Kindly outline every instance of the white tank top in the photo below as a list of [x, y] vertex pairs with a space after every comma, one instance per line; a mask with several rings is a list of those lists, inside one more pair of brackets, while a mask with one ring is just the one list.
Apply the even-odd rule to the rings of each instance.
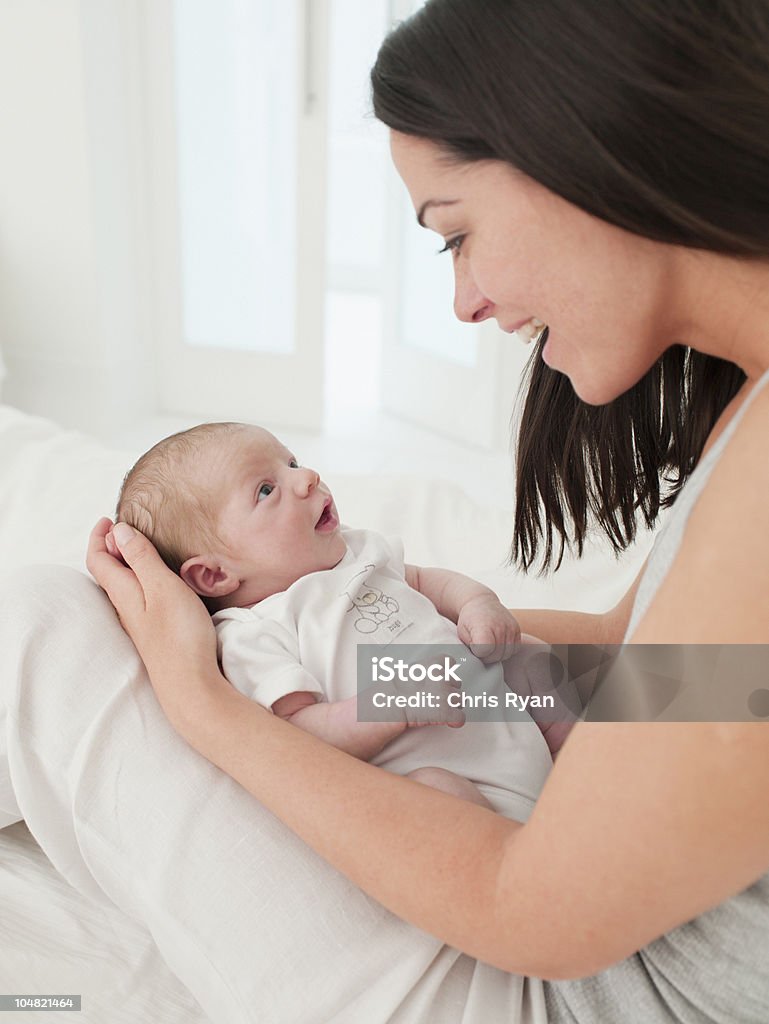
[[[571, 981], [544, 983], [550, 1024], [693, 1024], [698, 1021], [725, 1024], [765, 1024], [769, 1021], [769, 872], [743, 892], [664, 935], [624, 961], [592, 977]], [[672, 565], [683, 538], [687, 520], [708, 479], [751, 402], [769, 381], [767, 370], [682, 489], [654, 545], [637, 593], [626, 637], [632, 635]], [[765, 786], [769, 780], [756, 780], [756, 784]]]

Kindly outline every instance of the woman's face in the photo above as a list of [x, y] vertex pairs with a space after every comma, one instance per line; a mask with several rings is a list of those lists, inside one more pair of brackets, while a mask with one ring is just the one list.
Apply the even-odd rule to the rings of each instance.
[[460, 320], [476, 323], [493, 316], [504, 331], [513, 331], [533, 317], [547, 323], [551, 331], [542, 356], [551, 367], [567, 375], [579, 397], [596, 406], [610, 401], [634, 385], [674, 340], [675, 328], [671, 299], [674, 292], [674, 249], [623, 231], [581, 211], [502, 161], [449, 162], [438, 146], [429, 141], [393, 132], [390, 139], [393, 158], [423, 225], [444, 237], [455, 272], [455, 313]]

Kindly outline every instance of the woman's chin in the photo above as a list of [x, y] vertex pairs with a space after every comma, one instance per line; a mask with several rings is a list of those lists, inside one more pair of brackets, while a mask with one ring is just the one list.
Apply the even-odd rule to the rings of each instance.
[[569, 377], [574, 391], [581, 401], [588, 405], [597, 407], [609, 404], [626, 391], [630, 385], [620, 386], [615, 382], [607, 381], [603, 382], [593, 381], [587, 381], [579, 375]]

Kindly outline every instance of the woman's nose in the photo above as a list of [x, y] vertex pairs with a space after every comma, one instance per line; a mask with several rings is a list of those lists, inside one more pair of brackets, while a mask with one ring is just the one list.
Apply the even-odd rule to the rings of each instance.
[[492, 316], [494, 308], [493, 303], [484, 296], [477, 287], [466, 263], [459, 258], [454, 263], [455, 286], [454, 307], [455, 315], [460, 321], [470, 323], [478, 323]]
[[303, 497], [307, 496], [319, 485], [320, 479], [319, 474], [315, 471], [308, 468], [303, 467], [291, 471], [295, 484], [295, 489], [298, 494]]

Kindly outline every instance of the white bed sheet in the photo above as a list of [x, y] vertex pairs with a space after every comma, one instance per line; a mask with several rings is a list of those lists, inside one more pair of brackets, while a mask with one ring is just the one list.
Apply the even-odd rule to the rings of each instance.
[[[147, 930], [110, 904], [94, 901], [77, 891], [54, 869], [22, 821], [0, 830], [0, 992], [10, 994], [82, 994], [82, 1009], [75, 1019], [95, 1024], [135, 1024], [139, 1021], [163, 1022], [167, 1024], [205, 1024], [207, 1019], [189, 992], [167, 968]], [[49, 1011], [4, 1011], [2, 1021], [51, 1022]]]
[[[0, 831], [0, 992], [89, 992], [79, 1020], [101, 1024], [148, 1020], [165, 1024], [206, 1019], [194, 999], [163, 962], [147, 929], [114, 907], [77, 892], [55, 871], [25, 826], [19, 823]], [[512, 604], [575, 607], [594, 612], [610, 606], [630, 584], [650, 544], [647, 538], [618, 565], [607, 548], [594, 547], [582, 563], [570, 563], [550, 581], [522, 577], [503, 567], [511, 528], [510, 510], [479, 506], [451, 482], [395, 478], [342, 477], [329, 479], [344, 521], [403, 536], [409, 562], [443, 565], [469, 573], [495, 587], [502, 598]], [[84, 551], [89, 528], [100, 515], [110, 514], [122, 476], [139, 452], [112, 452], [92, 439], [0, 405], [0, 557], [7, 570], [31, 563], [58, 563], [84, 570]], [[4, 1021], [50, 1019], [47, 1014], [4, 1014]]]

